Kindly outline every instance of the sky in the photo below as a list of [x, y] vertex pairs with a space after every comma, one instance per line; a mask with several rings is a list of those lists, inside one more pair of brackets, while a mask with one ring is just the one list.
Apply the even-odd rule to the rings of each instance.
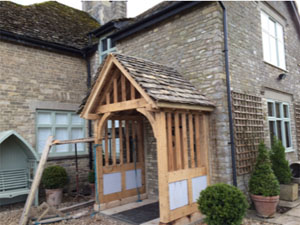
[[[162, 1], [163, 0], [128, 0], [127, 7], [127, 16], [130, 17], [134, 17]], [[82, 7], [81, 0], [57, 0], [57, 1], [69, 6], [76, 8], [81, 10]], [[19, 4], [27, 5], [35, 3], [42, 2], [43, 2], [47, 0], [11, 0]], [[298, 6], [299, 12], [300, 14], [300, 0], [296, 0]]]

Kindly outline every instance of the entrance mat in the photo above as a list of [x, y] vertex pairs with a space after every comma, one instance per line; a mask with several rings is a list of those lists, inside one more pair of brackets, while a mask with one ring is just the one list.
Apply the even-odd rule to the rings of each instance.
[[149, 204], [143, 206], [128, 210], [118, 213], [111, 215], [112, 217], [117, 219], [128, 223], [137, 225], [150, 221], [154, 219], [159, 218], [159, 203], [157, 202]]

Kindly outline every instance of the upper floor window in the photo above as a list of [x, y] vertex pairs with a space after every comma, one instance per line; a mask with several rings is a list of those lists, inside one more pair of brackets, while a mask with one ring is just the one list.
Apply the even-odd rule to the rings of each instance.
[[106, 38], [101, 38], [99, 42], [99, 49], [100, 63], [104, 62], [103, 61], [107, 55], [108, 54], [112, 52], [115, 52], [115, 43], [111, 41], [111, 39], [104, 37]]
[[283, 26], [263, 11], [261, 11], [261, 20], [262, 30], [263, 52], [263, 56], [265, 61], [278, 67], [284, 69], [286, 69], [285, 55], [284, 47], [284, 43]]
[[269, 130], [271, 141], [272, 144], [273, 142], [273, 137], [276, 136], [282, 143], [286, 150], [287, 151], [288, 151], [292, 150], [291, 131], [291, 127], [289, 104], [287, 103], [269, 100], [267, 104], [268, 104], [268, 114]]
[[[85, 121], [73, 112], [67, 111], [59, 111], [41, 110], [36, 111], [36, 147], [37, 151], [41, 154], [45, 146], [47, 140], [50, 135], [59, 140], [65, 140], [76, 139], [85, 137]], [[52, 146], [50, 154], [51, 156], [68, 155], [74, 155], [75, 148], [74, 144], [70, 145], [66, 144], [67, 145], [62, 145]], [[84, 143], [78, 143], [77, 148], [78, 154], [86, 153], [86, 149]]]

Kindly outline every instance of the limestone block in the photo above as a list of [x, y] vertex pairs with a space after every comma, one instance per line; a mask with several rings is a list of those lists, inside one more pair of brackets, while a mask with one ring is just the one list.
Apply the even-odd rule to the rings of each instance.
[[293, 201], [297, 200], [298, 198], [298, 184], [294, 183], [290, 184], [281, 184], [280, 187], [280, 200]]

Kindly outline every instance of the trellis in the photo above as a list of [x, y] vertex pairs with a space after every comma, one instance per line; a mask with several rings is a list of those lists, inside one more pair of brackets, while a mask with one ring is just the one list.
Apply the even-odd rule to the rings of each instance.
[[[166, 224], [183, 217], [188, 216], [198, 211], [196, 201], [201, 190], [205, 188], [210, 182], [208, 156], [209, 130], [208, 113], [213, 110], [213, 105], [200, 96], [191, 85], [184, 80], [170, 68], [133, 58], [120, 55], [110, 54], [106, 60], [104, 65], [81, 114], [83, 118], [95, 120], [95, 141], [97, 148], [96, 163], [97, 187], [100, 204], [109, 205], [110, 201], [121, 200], [145, 192], [145, 170], [143, 144], [143, 116], [147, 118], [151, 125], [157, 142], [157, 155], [159, 190], [160, 218], [161, 224]], [[135, 170], [135, 183], [136, 189], [128, 188], [128, 174]], [[105, 178], [109, 176], [113, 184], [112, 188], [118, 187], [113, 193], [107, 192]], [[158, 101], [172, 86], [177, 92], [168, 92], [170, 101]], [[183, 102], [194, 98], [197, 103], [191, 104], [185, 104]], [[118, 139], [119, 151], [116, 155], [116, 139]], [[158, 84], [167, 84], [165, 88], [161, 88]], [[189, 96], [188, 100], [181, 97], [185, 94]], [[171, 102], [180, 99], [181, 103]], [[148, 96], [151, 92], [157, 95]], [[112, 143], [109, 149], [109, 138]], [[183, 85], [181, 89], [175, 85]], [[173, 72], [176, 76], [172, 80]], [[181, 90], [182, 94], [176, 96]], [[198, 95], [201, 100], [194, 97]], [[138, 175], [137, 170], [141, 170]]]
[[299, 150], [300, 148], [300, 103], [298, 102], [299, 103], [295, 103], [295, 114], [296, 128], [296, 132], [297, 146]]
[[237, 174], [240, 175], [247, 174], [251, 172], [255, 163], [256, 157], [258, 153], [258, 146], [260, 141], [264, 139], [264, 126], [262, 104], [262, 99], [259, 97], [251, 95], [234, 92], [232, 92], [232, 108], [233, 112], [235, 140], [236, 156], [236, 164]]

